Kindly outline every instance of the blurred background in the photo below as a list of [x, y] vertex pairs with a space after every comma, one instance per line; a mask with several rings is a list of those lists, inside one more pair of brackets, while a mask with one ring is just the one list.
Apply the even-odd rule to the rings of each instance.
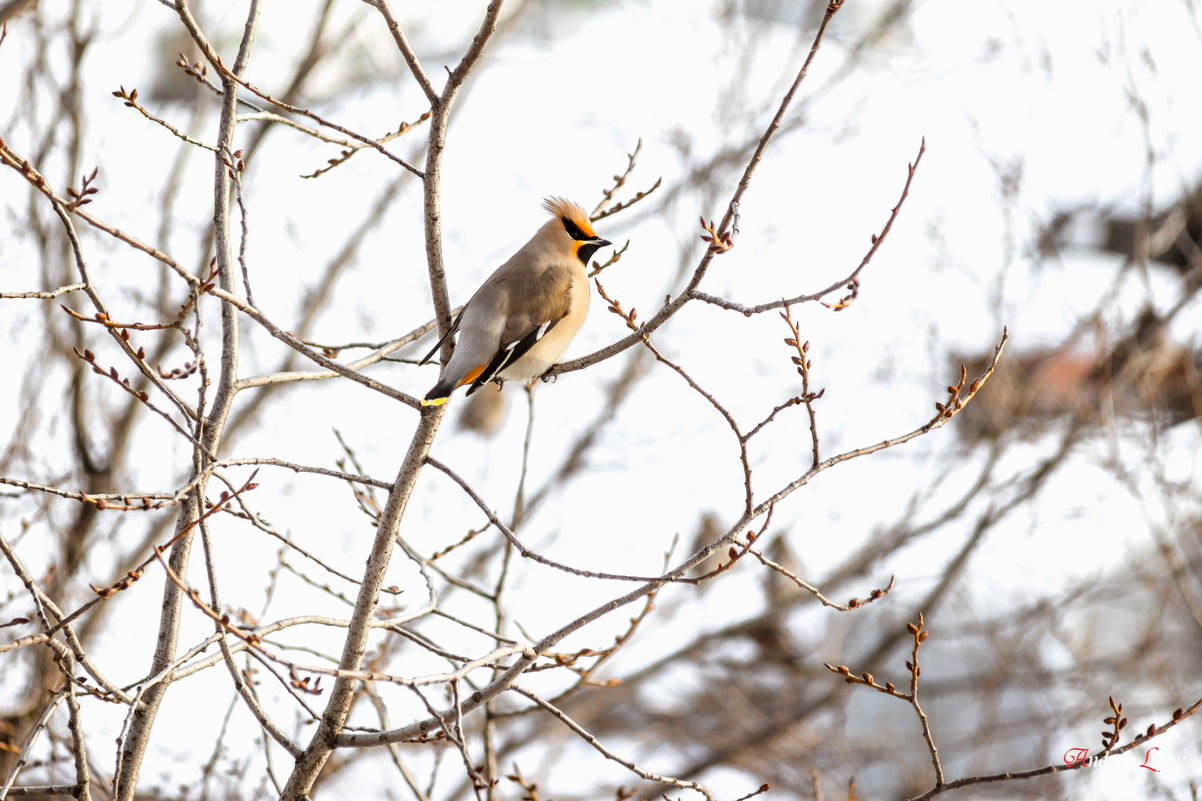
[[[649, 609], [624, 608], [563, 642], [564, 653], [620, 647], [587, 669], [533, 673], [527, 682], [616, 752], [655, 772], [702, 782], [729, 800], [769, 782], [773, 799], [859, 798], [909, 798], [935, 784], [920, 725], [907, 703], [841, 681], [823, 662], [909, 687], [907, 621], [926, 620], [920, 692], [947, 779], [1060, 765], [1070, 748], [1097, 750], [1112, 695], [1138, 734], [1202, 697], [1202, 350], [1202, 112], [1202, 13], [1192, 1], [1143, 4], [847, 0], [742, 201], [736, 247], [714, 260], [700, 290], [748, 306], [816, 292], [846, 279], [886, 223], [925, 140], [909, 195], [845, 310], [798, 302], [791, 311], [809, 350], [822, 459], [899, 436], [929, 421], [966, 364], [970, 379], [984, 370], [1006, 327], [1010, 338], [996, 374], [950, 425], [902, 446], [833, 466], [779, 504], [756, 546], [840, 604], [895, 582], [886, 598], [840, 613], [749, 557], [708, 583], [666, 586]], [[682, 289], [705, 249], [697, 217], [720, 220], [749, 157], [811, 47], [826, 5], [801, 1], [531, 0], [507, 3], [498, 32], [458, 99], [448, 134], [441, 197], [450, 297], [458, 305], [542, 223], [541, 197], [563, 194], [591, 210], [633, 163], [616, 200], [655, 190], [595, 227], [623, 253], [598, 279], [643, 320]], [[432, 454], [464, 477], [535, 552], [585, 570], [653, 576], [722, 536], [742, 514], [744, 489], [737, 438], [711, 405], [642, 348], [544, 384], [455, 398]], [[0, 3], [0, 137], [62, 192], [99, 167], [89, 212], [203, 275], [212, 256], [212, 155], [181, 138], [209, 144], [216, 128], [216, 96], [177, 63], [202, 60], [168, 3]], [[431, 320], [419, 180], [369, 149], [352, 154], [281, 123], [252, 97], [234, 143], [244, 154], [245, 262], [256, 305], [280, 326], [348, 361]], [[72, 353], [89, 347], [106, 369], [122, 357], [107, 336], [59, 309], [91, 312], [78, 293], [0, 302], [0, 477], [80, 492], [174, 492], [189, 474], [190, 443]], [[211, 524], [227, 612], [261, 622], [302, 614], [343, 617], [372, 535], [372, 503], [330, 478], [263, 467], [248, 501], [265, 528], [227, 514]], [[400, 535], [428, 558], [471, 536], [434, 564], [441, 614], [415, 620], [411, 632], [454, 653], [481, 654], [492, 646], [472, 626], [531, 641], [630, 589], [511, 557], [483, 514], [445, 475], [425, 470]], [[425, 102], [375, 9], [362, 2], [266, 3], [246, 79], [264, 92], [373, 138], [413, 125], [388, 147], [414, 165], [423, 163]], [[408, 408], [345, 380], [269, 384], [240, 394], [220, 457], [278, 459], [392, 479], [417, 419]], [[145, 798], [271, 798], [290, 758], [264, 738], [219, 665], [169, 692], [142, 775]], [[62, 609], [77, 608], [169, 538], [173, 512], [108, 512], [10, 482], [0, 488], [0, 531]], [[651, 337], [748, 431], [801, 389], [777, 311], [748, 316], [694, 300]], [[537, 784], [542, 798], [618, 798], [619, 786], [658, 793], [523, 700], [502, 697], [490, 714], [497, 764]], [[1197, 798], [1201, 738], [1192, 718], [1151, 743], [1092, 769], [947, 793], [959, 798]], [[0, 292], [13, 296], [78, 283], [60, 221], [17, 170], [0, 170]], [[433, 745], [339, 753], [323, 778], [328, 797], [459, 798], [473, 795], [457, 757]], [[90, 271], [115, 320], [173, 320], [188, 295], [163, 267], [108, 235], [79, 224]], [[123, 687], [145, 678], [164, 578], [155, 568], [77, 624], [95, 663]], [[0, 651], [0, 767], [5, 775], [59, 675], [48, 655], [30, 647]], [[484, 3], [397, 2], [396, 14], [436, 85], [472, 40]], [[803, 475], [813, 456], [806, 410], [789, 407], [748, 444], [757, 502]], [[426, 715], [412, 691], [381, 686], [360, 699], [357, 726], [401, 725]], [[138, 339], [190, 400], [202, 379], [179, 333], [141, 333]], [[438, 371], [412, 363], [434, 343], [429, 336], [365, 370], [376, 380], [420, 396]], [[312, 367], [244, 318], [242, 376]], [[269, 645], [305, 664], [337, 662], [340, 631], [314, 626], [282, 632]], [[194, 0], [198, 20], [224, 57], [233, 59], [246, 4]], [[104, 783], [125, 708], [85, 698], [98, 782]], [[391, 639], [372, 653], [381, 669], [409, 676], [448, 669], [445, 656]], [[257, 676], [262, 703], [302, 742], [312, 719], [271, 677]], [[568, 359], [622, 338], [626, 326], [598, 299]], [[21, 780], [64, 780], [62, 725], [43, 737]], [[0, 623], [37, 616], [8, 565], [0, 568]], [[397, 559], [398, 612], [425, 598], [417, 567]], [[217, 360], [221, 332], [214, 300], [194, 334]], [[186, 649], [212, 632], [195, 609], [180, 641]], [[137, 105], [175, 128], [175, 134], [112, 95], [138, 89]], [[37, 632], [35, 622], [5, 625], [2, 643]], [[505, 586], [503, 615], [479, 588]], [[531, 792], [502, 778], [499, 798]]]

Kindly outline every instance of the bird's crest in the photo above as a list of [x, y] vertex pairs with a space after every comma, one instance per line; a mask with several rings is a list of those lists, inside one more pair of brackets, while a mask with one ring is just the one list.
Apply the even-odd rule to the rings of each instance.
[[568, 224], [572, 224], [589, 237], [596, 236], [587, 212], [579, 204], [560, 197], [552, 196], [543, 200], [543, 206], [552, 216], [560, 218], [565, 223], [565, 228], [570, 228]]

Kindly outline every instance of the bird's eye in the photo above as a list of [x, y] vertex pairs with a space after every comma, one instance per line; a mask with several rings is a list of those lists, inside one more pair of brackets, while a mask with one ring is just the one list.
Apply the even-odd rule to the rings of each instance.
[[566, 217], [561, 218], [565, 230], [572, 239], [577, 240], [585, 240], [593, 238], [583, 231], [578, 224]]

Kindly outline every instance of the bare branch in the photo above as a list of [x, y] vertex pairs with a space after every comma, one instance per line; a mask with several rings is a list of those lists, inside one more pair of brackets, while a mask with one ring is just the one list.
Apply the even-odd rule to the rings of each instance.
[[84, 283], [78, 283], [60, 287], [53, 290], [40, 292], [8, 293], [0, 293], [0, 299], [51, 299], [67, 293], [85, 289], [88, 285]]
[[645, 780], [696, 791], [709, 801], [714, 801], [714, 796], [708, 788], [696, 782], [656, 774], [642, 768], [634, 762], [619, 756], [603, 745], [596, 737], [558, 708], [534, 693], [516, 685], [511, 689], [532, 701], [553, 716], [606, 758], [621, 765]]
[[[734, 214], [768, 145], [779, 128], [818, 51], [830, 21], [842, 5], [842, 0], [833, 0], [828, 7], [814, 39], [808, 55], [790, 87], [783, 96], [777, 111], [758, 143], [747, 164], [720, 224], [716, 228], [715, 232], [719, 238], [727, 233]], [[689, 301], [699, 297], [695, 294], [716, 251], [707, 248], [695, 268], [685, 288], [642, 325], [638, 331], [589, 355], [555, 365], [547, 374], [552, 375], [579, 370], [609, 358], [644, 340]]]

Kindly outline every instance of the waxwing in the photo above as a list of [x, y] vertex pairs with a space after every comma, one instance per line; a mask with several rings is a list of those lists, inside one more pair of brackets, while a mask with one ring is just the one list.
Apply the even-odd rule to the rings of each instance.
[[612, 243], [597, 236], [584, 209], [577, 204], [559, 197], [548, 197], [542, 205], [552, 216], [532, 238], [482, 284], [421, 364], [425, 364], [454, 333], [460, 332], [454, 351], [437, 382], [426, 395], [422, 405], [438, 405], [445, 402], [457, 387], [469, 385], [468, 396], [492, 380], [528, 380], [541, 376], [557, 362], [582, 325], [588, 310], [590, 296], [586, 267], [591, 256], [600, 248]]

